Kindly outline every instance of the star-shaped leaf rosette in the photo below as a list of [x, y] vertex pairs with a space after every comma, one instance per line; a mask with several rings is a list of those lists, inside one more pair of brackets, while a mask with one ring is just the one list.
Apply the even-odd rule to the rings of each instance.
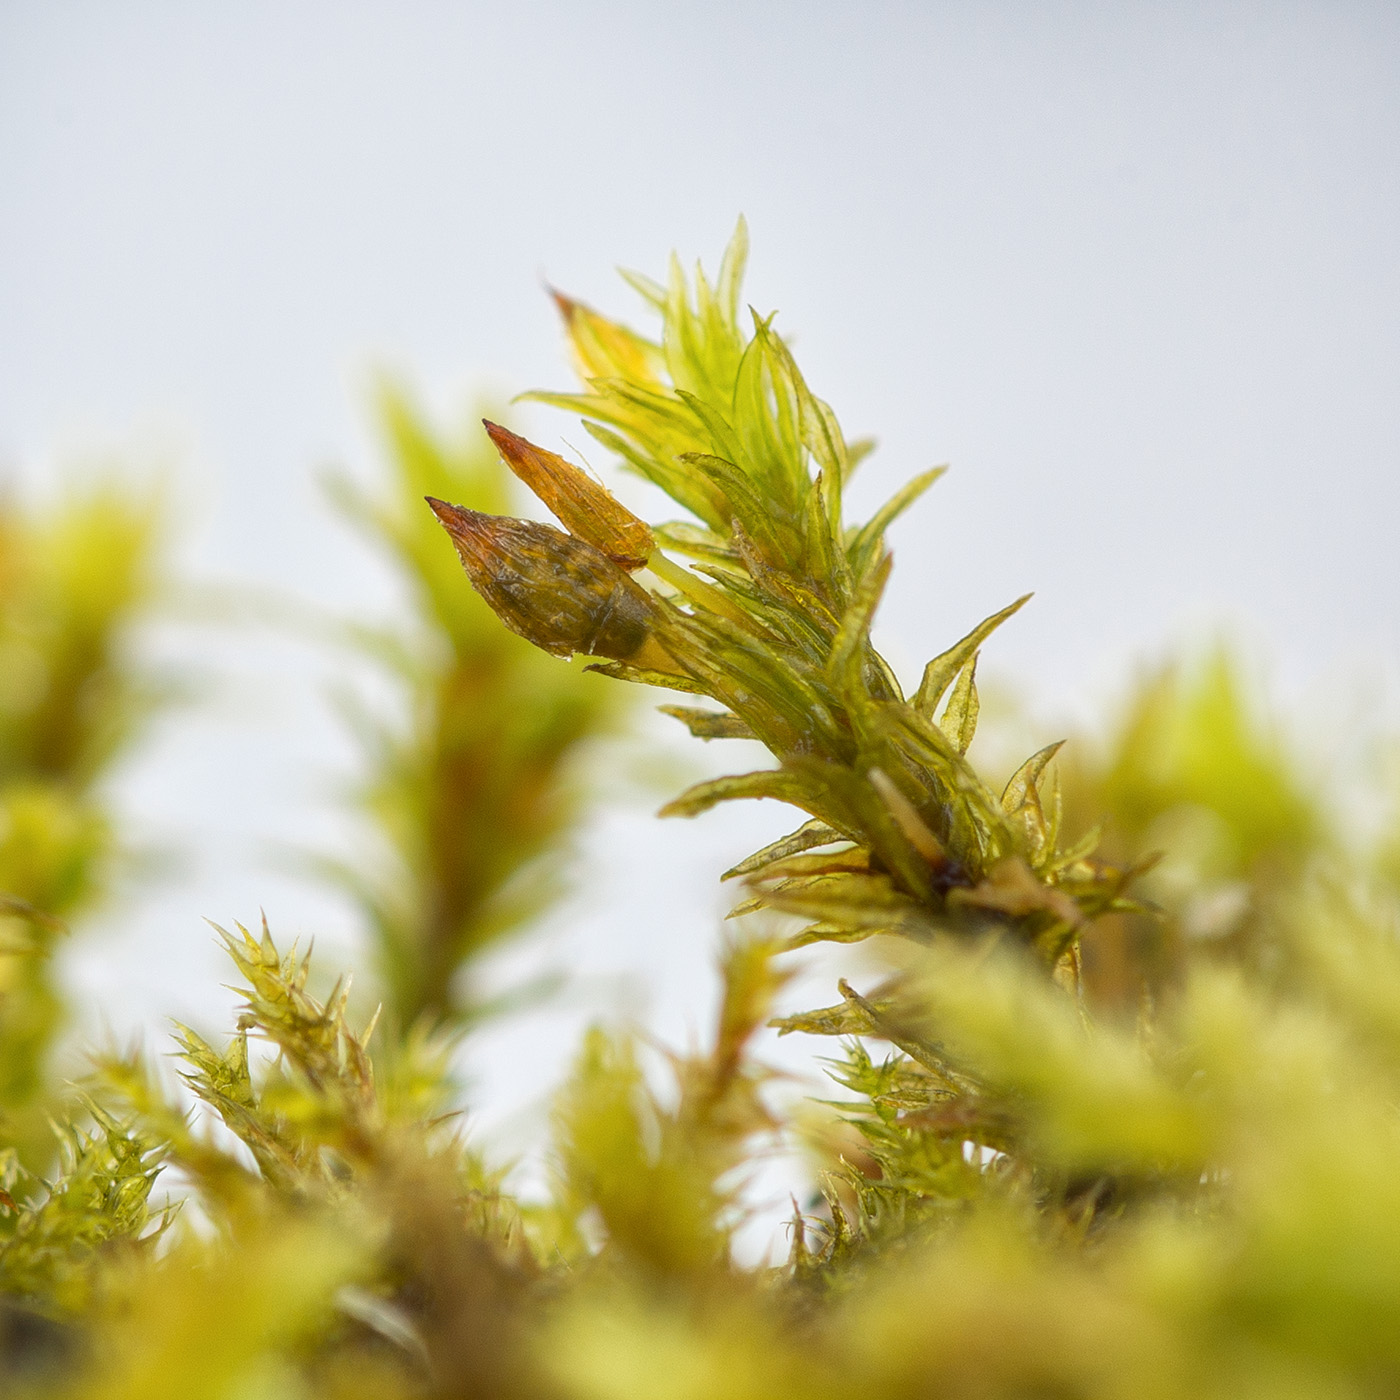
[[747, 880], [753, 893], [743, 908], [782, 911], [808, 921], [792, 942], [852, 942], [882, 933], [927, 943], [942, 935], [1011, 937], [1030, 948], [1048, 970], [1072, 971], [1079, 934], [1094, 915], [1125, 906], [1128, 872], [1095, 861], [1092, 840], [1061, 849], [1057, 787], [1046, 778], [1057, 744], [1028, 758], [999, 795], [980, 778], [966, 756], [979, 718], [975, 673], [980, 645], [1027, 600], [1018, 599], [930, 661], [911, 696], [870, 642], [870, 627], [892, 568], [883, 533], [942, 473], [938, 468], [915, 478], [863, 525], [844, 522], [842, 492], [869, 444], [847, 442], [830, 407], [811, 392], [770, 317], [740, 316], [740, 287], [748, 241], [741, 221], [713, 287], [699, 268], [690, 286], [674, 259], [667, 286], [624, 274], [662, 319], [660, 341], [651, 340], [577, 302], [557, 295], [585, 389], [527, 397], [581, 413], [589, 434], [689, 513], [685, 521], [648, 526], [581, 468], [492, 423], [485, 425], [503, 458], [565, 527], [483, 514], [432, 499], [473, 584], [507, 626], [552, 654], [591, 654], [602, 674], [709, 698], [723, 708], [665, 707], [700, 738], [754, 738], [770, 749], [778, 766], [699, 783], [665, 806], [662, 814], [691, 816], [734, 798], [773, 798], [801, 809], [811, 819], [727, 872]]

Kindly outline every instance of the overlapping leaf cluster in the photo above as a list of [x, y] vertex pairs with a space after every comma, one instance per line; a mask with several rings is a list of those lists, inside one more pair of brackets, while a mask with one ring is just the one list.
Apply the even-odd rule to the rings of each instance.
[[[438, 507], [476, 585], [509, 625], [552, 651], [601, 654], [604, 673], [710, 697], [724, 709], [670, 708], [700, 737], [756, 737], [779, 759], [780, 767], [703, 783], [669, 804], [668, 813], [690, 815], [743, 796], [776, 798], [805, 810], [813, 820], [736, 868], [756, 889], [754, 904], [809, 918], [801, 938], [853, 941], [881, 931], [925, 940], [937, 930], [975, 932], [995, 923], [1032, 947], [1052, 967], [1069, 952], [1083, 921], [1119, 902], [1125, 875], [1092, 860], [1092, 841], [1061, 849], [1057, 803], [1040, 789], [1054, 746], [1028, 760], [998, 795], [966, 759], [979, 716], [975, 674], [979, 647], [1024, 599], [986, 620], [929, 664], [910, 698], [870, 642], [870, 627], [892, 566], [883, 532], [940, 474], [923, 474], [861, 526], [844, 522], [841, 497], [866, 445], [848, 444], [829, 406], [811, 392], [770, 318], [739, 312], [747, 236], [741, 224], [713, 287], [699, 270], [690, 288], [677, 264], [665, 288], [635, 275], [628, 278], [663, 319], [658, 343], [565, 298], [558, 298], [587, 391], [531, 396], [582, 413], [587, 432], [693, 514], [693, 520], [649, 528], [569, 462], [516, 439], [501, 450], [571, 532]], [[630, 575], [644, 566], [654, 585], [644, 589]]]

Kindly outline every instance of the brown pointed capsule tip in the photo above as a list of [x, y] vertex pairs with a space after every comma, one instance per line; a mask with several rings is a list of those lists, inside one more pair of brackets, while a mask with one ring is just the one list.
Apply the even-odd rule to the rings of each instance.
[[632, 571], [644, 565], [656, 547], [650, 528], [591, 477], [559, 455], [539, 447], [502, 426], [483, 419], [484, 427], [507, 465], [550, 510], [572, 535], [596, 547], [622, 568]]
[[461, 555], [464, 548], [470, 549], [474, 555], [481, 554], [484, 559], [489, 532], [484, 522], [491, 518], [480, 513], [427, 495], [425, 500], [449, 534]]
[[463, 508], [456, 506], [437, 498], [425, 495], [424, 499], [442, 523], [449, 528], [453, 521], [466, 514]]
[[565, 658], [577, 652], [664, 669], [675, 667], [651, 634], [659, 605], [616, 564], [590, 543], [542, 523], [482, 513], [429, 497], [427, 501], [451, 537], [473, 587], [507, 627], [548, 652]]

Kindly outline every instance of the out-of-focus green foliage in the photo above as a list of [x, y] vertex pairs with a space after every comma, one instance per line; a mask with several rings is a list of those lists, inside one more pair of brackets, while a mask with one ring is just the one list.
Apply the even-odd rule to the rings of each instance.
[[44, 511], [25, 509], [13, 498], [0, 499], [0, 1140], [40, 1156], [52, 1140], [43, 1119], [48, 1054], [62, 1017], [48, 959], [55, 938], [105, 892], [118, 843], [97, 785], [166, 691], [132, 657], [132, 627], [158, 590], [160, 514], [156, 499], [104, 484], [83, 492], [72, 490]]
[[1118, 722], [1101, 741], [1089, 736], [1072, 746], [1063, 773], [1067, 829], [1102, 828], [1102, 848], [1123, 860], [1154, 853], [1159, 859], [1138, 886], [1155, 911], [1150, 916], [1131, 912], [1101, 920], [1085, 942], [1089, 981], [1096, 996], [1134, 1009], [1143, 995], [1159, 996], [1184, 975], [1192, 944], [1198, 953], [1244, 959], [1271, 956], [1273, 916], [1300, 895], [1299, 883], [1338, 841], [1320, 780], [1308, 780], [1229, 651], [1220, 645], [1190, 660], [1180, 660], [1145, 673], [1139, 680]]
[[380, 395], [380, 414], [388, 444], [389, 480], [378, 492], [361, 492], [342, 479], [335, 484], [337, 499], [393, 561], [410, 587], [416, 615], [407, 627], [356, 633], [363, 648], [399, 686], [409, 711], [405, 723], [387, 724], [355, 715], [370, 774], [358, 798], [377, 842], [367, 858], [330, 868], [360, 904], [370, 922], [387, 1012], [396, 1028], [469, 1021], [482, 1008], [469, 976], [472, 958], [540, 913], [561, 890], [559, 851], [578, 815], [581, 794], [576, 770], [581, 746], [608, 726], [619, 708], [613, 692], [574, 668], [559, 666], [501, 628], [487, 608], [463, 589], [459, 571], [423, 501], [425, 494], [447, 494], [495, 513], [509, 508], [512, 480], [484, 435], [465, 445], [450, 445], [433, 434], [401, 390], [386, 384]]
[[[776, 1126], [759, 1094], [767, 1074], [746, 1061], [747, 1044], [769, 1013], [784, 976], [773, 966], [774, 943], [732, 942], [723, 961], [723, 991], [714, 1046], [707, 1056], [674, 1060], [675, 1102], [665, 1107], [644, 1082], [633, 1042], [593, 1031], [586, 1040], [573, 1077], [560, 1098], [556, 1119], [563, 1172], [560, 1203], [568, 1220], [590, 1212], [612, 1246], [641, 1276], [705, 1275], [729, 1262], [730, 1236], [741, 1215], [734, 1172], [745, 1164], [745, 1150], [759, 1134]], [[576, 1227], [565, 1238], [579, 1237]]]
[[[550, 1189], [514, 1200], [454, 1119], [441, 1039], [422, 1033], [379, 1039], [349, 1023], [343, 989], [312, 997], [306, 957], [240, 930], [224, 939], [245, 990], [234, 1035], [217, 1044], [181, 1028], [177, 1049], [192, 1114], [135, 1058], [108, 1060], [90, 1087], [94, 1128], [75, 1134], [63, 1171], [47, 1191], [7, 1162], [0, 1253], [0, 1383], [31, 1400], [55, 1397], [592, 1400], [1376, 1400], [1400, 1390], [1400, 899], [1374, 849], [1355, 850], [1223, 656], [1148, 679], [1116, 732], [1056, 769], [1043, 749], [993, 795], [966, 757], [978, 713], [972, 662], [995, 617], [933, 662], [911, 700], [867, 642], [870, 616], [890, 568], [875, 525], [847, 527], [832, 504], [853, 457], [829, 411], [807, 392], [768, 321], [737, 327], [738, 245], [715, 291], [636, 283], [664, 318], [659, 344], [562, 300], [590, 391], [580, 401], [600, 435], [703, 522], [650, 527], [565, 460], [493, 427], [497, 447], [570, 532], [433, 499], [475, 584], [508, 626], [547, 651], [600, 655], [604, 671], [719, 699], [725, 709], [679, 711], [701, 737], [759, 736], [780, 766], [691, 791], [669, 809], [691, 814], [732, 796], [772, 796], [805, 809], [809, 824], [739, 867], [763, 931], [727, 941], [717, 1024], [705, 1049], [672, 1057], [663, 1083], [637, 1036], [593, 1030], [556, 1102]], [[819, 1168], [794, 1209], [783, 1262], [745, 1263], [734, 1247], [748, 1180], [782, 1132], [807, 1130]], [[763, 1026], [839, 1039], [828, 1121], [785, 1109], [755, 1047]], [[773, 1018], [793, 959], [814, 939], [866, 943], [832, 1006]], [[148, 1205], [155, 1170], [168, 1168], [185, 1196], [175, 1217]], [[1122, 942], [1116, 980], [1093, 960], [1104, 927]], [[1125, 892], [1129, 871], [1160, 906], [1154, 925]], [[1097, 861], [1089, 813], [1109, 822]]]
[[1391, 772], [1390, 800], [1383, 827], [1373, 853], [1373, 863], [1378, 876], [1389, 884], [1392, 889], [1400, 894], [1400, 770], [1400, 763]]
[[[306, 993], [307, 959], [240, 930], [224, 940], [244, 984], [246, 997], [234, 1036], [218, 1046], [183, 1028], [178, 1035], [183, 1079], [205, 1112], [197, 1126], [172, 1104], [147, 1070], [136, 1060], [111, 1060], [99, 1070], [99, 1089], [157, 1136], [191, 1194], [166, 1248], [116, 1260], [73, 1252], [69, 1268], [107, 1280], [107, 1294], [82, 1319], [94, 1366], [75, 1365], [63, 1376], [64, 1393], [130, 1397], [306, 1394], [385, 1396], [422, 1393], [430, 1370], [468, 1392], [500, 1359], [482, 1352], [476, 1333], [508, 1324], [502, 1288], [531, 1272], [518, 1214], [444, 1121], [445, 1064], [430, 1041], [396, 1046], [389, 1065], [374, 1065], [364, 1033], [350, 1027], [340, 987], [323, 1003]], [[62, 1318], [61, 1299], [44, 1292], [25, 1298], [28, 1305]]]

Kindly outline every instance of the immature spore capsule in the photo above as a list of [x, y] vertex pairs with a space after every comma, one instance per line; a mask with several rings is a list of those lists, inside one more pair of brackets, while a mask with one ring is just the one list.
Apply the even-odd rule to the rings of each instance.
[[675, 666], [653, 636], [659, 604], [606, 555], [592, 545], [545, 524], [479, 512], [430, 497], [425, 498], [449, 533], [472, 585], [507, 627], [546, 651], [562, 657], [580, 653], [671, 670]]

